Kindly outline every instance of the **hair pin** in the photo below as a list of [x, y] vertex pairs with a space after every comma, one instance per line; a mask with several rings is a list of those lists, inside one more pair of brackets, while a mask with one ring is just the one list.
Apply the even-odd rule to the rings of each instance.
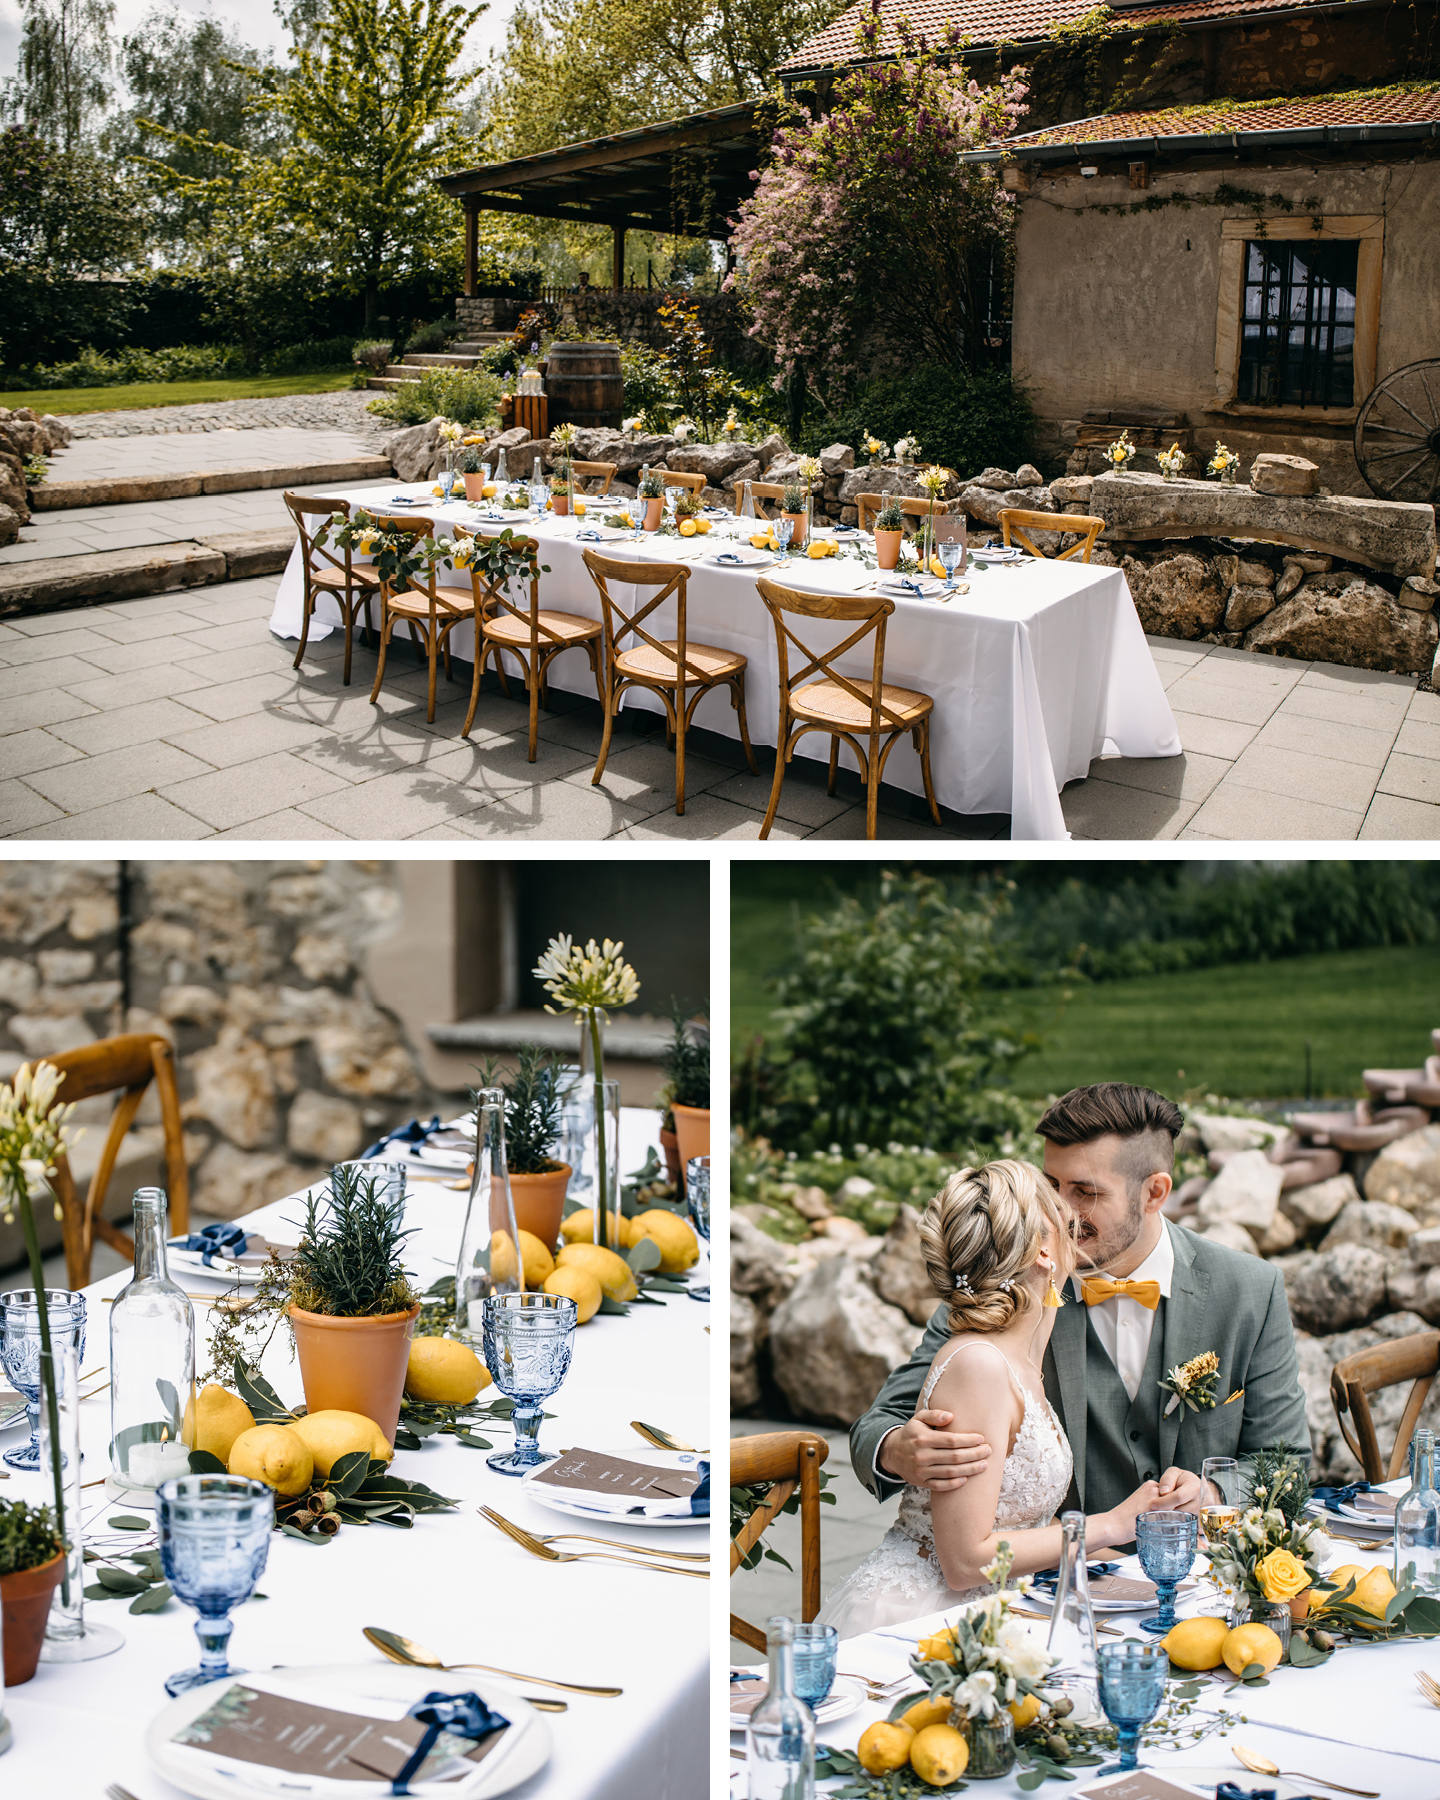
[[956, 1274], [953, 1279], [953, 1284], [956, 1291], [969, 1295], [973, 1295], [973, 1289], [967, 1277], [963, 1274]]

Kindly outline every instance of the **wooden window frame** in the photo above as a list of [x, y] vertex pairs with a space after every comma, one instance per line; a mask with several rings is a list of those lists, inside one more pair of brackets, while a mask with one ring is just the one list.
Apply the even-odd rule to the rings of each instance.
[[[1253, 217], [1222, 220], [1215, 363], [1218, 409], [1237, 416], [1352, 424], [1364, 399], [1376, 384], [1384, 230], [1384, 215], [1363, 215], [1323, 215], [1317, 220], [1309, 215], [1259, 219]], [[1354, 394], [1351, 406], [1265, 406], [1238, 400], [1247, 241], [1261, 238], [1288, 241], [1319, 239], [1358, 241], [1354, 357]]]

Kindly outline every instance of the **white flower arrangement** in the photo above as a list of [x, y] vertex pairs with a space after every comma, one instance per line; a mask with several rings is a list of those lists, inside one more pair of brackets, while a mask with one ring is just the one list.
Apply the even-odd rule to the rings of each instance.
[[1161, 452], [1157, 458], [1160, 469], [1167, 479], [1174, 479], [1182, 473], [1189, 459], [1176, 442], [1166, 451]]
[[1002, 1539], [995, 1560], [980, 1573], [995, 1586], [995, 1591], [966, 1606], [952, 1625], [919, 1643], [910, 1666], [927, 1685], [928, 1696], [909, 1696], [909, 1700], [947, 1698], [969, 1716], [990, 1720], [998, 1709], [1036, 1691], [1058, 1659], [1050, 1654], [1010, 1611], [1012, 1604], [1030, 1590], [1030, 1578], [1022, 1577], [1013, 1586], [1007, 1585], [1012, 1559], [1010, 1544]]
[[871, 460], [872, 464], [882, 463], [888, 453], [888, 446], [872, 434], [866, 433], [864, 441], [864, 447]]
[[634, 436], [638, 436], [643, 426], [643, 418], [637, 415], [626, 419], [622, 421], [622, 430]]
[[918, 438], [912, 435], [907, 435], [898, 440], [893, 447], [896, 459], [903, 464], [912, 463], [918, 459], [921, 453], [921, 446]]
[[1106, 458], [1115, 473], [1123, 472], [1134, 459], [1137, 453], [1136, 447], [1129, 437], [1127, 430], [1122, 430], [1121, 436], [1107, 447]]

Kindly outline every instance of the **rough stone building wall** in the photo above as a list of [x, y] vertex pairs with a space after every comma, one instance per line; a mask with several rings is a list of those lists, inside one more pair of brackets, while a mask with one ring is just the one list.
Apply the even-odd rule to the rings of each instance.
[[[667, 296], [664, 290], [636, 288], [619, 292], [591, 289], [569, 291], [549, 303], [558, 305], [564, 325], [589, 337], [607, 341], [643, 342], [658, 349], [667, 339], [658, 322], [658, 307]], [[709, 340], [726, 360], [752, 360], [761, 354], [745, 333], [743, 315], [733, 295], [686, 292], [683, 297], [698, 308], [700, 322]], [[517, 324], [522, 304], [504, 299], [460, 297], [456, 302], [456, 318], [467, 331], [511, 330]]]
[[[159, 1031], [175, 1044], [194, 1208], [202, 1213], [231, 1218], [297, 1189], [334, 1162], [355, 1154], [386, 1128], [438, 1103], [396, 1018], [374, 1001], [360, 966], [365, 947], [394, 924], [401, 908], [395, 873], [387, 862], [254, 862], [131, 863], [131, 1004], [123, 1029]], [[20, 1061], [71, 1049], [122, 1029], [117, 863], [15, 862], [0, 873], [0, 1070], [7, 1078]], [[111, 1103], [97, 1100], [85, 1108], [87, 1131], [100, 1139]], [[159, 1123], [152, 1089], [140, 1123]]]

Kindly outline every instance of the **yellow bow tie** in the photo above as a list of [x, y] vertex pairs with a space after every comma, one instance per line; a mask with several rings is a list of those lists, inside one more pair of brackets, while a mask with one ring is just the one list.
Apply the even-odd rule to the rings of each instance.
[[1153, 1311], [1157, 1308], [1161, 1297], [1160, 1284], [1155, 1281], [1112, 1280], [1103, 1277], [1082, 1280], [1082, 1299], [1087, 1306], [1094, 1306], [1115, 1297], [1128, 1298]]

